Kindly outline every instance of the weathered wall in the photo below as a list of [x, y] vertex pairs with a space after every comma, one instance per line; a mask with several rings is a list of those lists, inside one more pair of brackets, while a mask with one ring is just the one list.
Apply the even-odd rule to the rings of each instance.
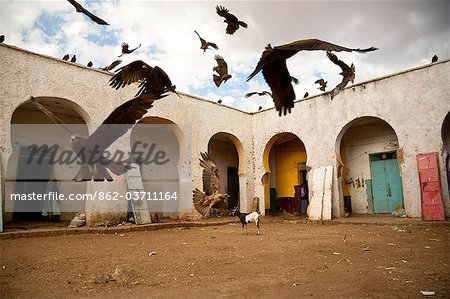
[[[332, 209], [333, 215], [340, 216], [343, 211], [342, 188], [340, 188], [342, 177], [338, 177], [336, 170], [339, 165], [337, 161], [341, 139], [345, 132], [345, 126], [353, 120], [367, 116], [377, 117], [387, 122], [394, 130], [398, 138], [400, 156], [399, 160], [402, 179], [404, 203], [407, 214], [413, 217], [421, 217], [421, 199], [416, 160], [416, 153], [441, 152], [442, 142], [440, 130], [445, 116], [449, 112], [450, 100], [448, 79], [450, 74], [450, 61], [446, 60], [436, 64], [428, 65], [400, 73], [351, 86], [347, 88], [331, 101], [328, 93], [297, 101], [291, 114], [280, 118], [273, 108], [256, 113], [252, 117], [255, 161], [255, 174], [258, 179], [255, 188], [257, 194], [264, 194], [263, 186], [259, 181], [264, 172], [262, 159], [265, 147], [273, 135], [284, 132], [290, 132], [298, 136], [304, 144], [308, 155], [307, 164], [311, 168], [329, 165], [334, 165]], [[450, 202], [446, 182], [441, 179], [443, 197], [445, 201], [446, 215], [450, 215]], [[441, 173], [445, 173], [444, 164], [441, 160]]]
[[[3, 172], [7, 169], [6, 165], [12, 150], [10, 136], [10, 123], [13, 112], [20, 104], [28, 100], [31, 95], [35, 97], [56, 97], [73, 101], [79, 106], [91, 132], [94, 128], [93, 124], [100, 124], [113, 109], [134, 96], [138, 85], [131, 86], [118, 90], [110, 88], [108, 83], [111, 74], [57, 59], [36, 54], [5, 45], [0, 45], [0, 66], [2, 73], [0, 84], [4, 87], [0, 96], [0, 103], [2, 110], [0, 117], [1, 128], [0, 132], [1, 158], [3, 165]], [[252, 198], [254, 193], [252, 180], [253, 174], [251, 130], [244, 129], [251, 127], [251, 118], [249, 114], [208, 101], [181, 94], [181, 98], [175, 95], [171, 95], [156, 103], [145, 116], [155, 116], [167, 119], [181, 126], [190, 126], [190, 131], [185, 129], [188, 152], [192, 153], [192, 157], [184, 157], [185, 161], [179, 166], [180, 172], [184, 171], [186, 165], [192, 164], [192, 178], [190, 173], [186, 173], [182, 178], [192, 180], [192, 187], [201, 188], [201, 170], [198, 164], [199, 153], [206, 151], [209, 140], [215, 133], [224, 132], [234, 135], [242, 144], [244, 156], [243, 162], [245, 166], [240, 174], [243, 185], [244, 198]], [[103, 191], [119, 191], [123, 193], [127, 191], [125, 177], [121, 176], [112, 183], [88, 183], [88, 192]], [[111, 147], [112, 151], [116, 145], [119, 149], [129, 149], [130, 130], [118, 144]], [[192, 189], [181, 191], [180, 197], [186, 202], [192, 203]], [[247, 205], [241, 204], [244, 210]], [[120, 204], [125, 207], [126, 202]]]
[[[415, 154], [442, 151], [441, 127], [450, 106], [450, 100], [448, 79], [450, 74], [450, 60], [445, 60], [432, 65], [428, 65], [346, 88], [332, 102], [327, 93], [298, 101], [291, 114], [281, 117], [272, 109], [250, 114], [184, 94], [179, 97], [171, 95], [156, 103], [146, 116], [155, 116], [167, 119], [178, 125], [190, 125], [191, 130], [181, 129], [187, 140], [192, 139], [192, 144], [184, 144], [193, 157], [184, 157], [178, 166], [183, 180], [191, 180], [186, 166], [192, 163], [192, 185], [201, 189], [201, 168], [197, 165], [200, 152], [206, 151], [209, 140], [215, 133], [222, 132], [233, 134], [242, 145], [243, 163], [239, 168], [241, 189], [246, 191], [240, 202], [242, 211], [249, 210], [253, 196], [261, 197], [261, 210], [264, 211], [264, 189], [260, 179], [265, 172], [262, 159], [265, 147], [271, 138], [278, 133], [291, 132], [301, 139], [308, 155], [307, 166], [312, 168], [330, 165], [334, 165], [332, 210], [334, 216], [342, 216], [342, 178], [337, 175], [340, 142], [348, 123], [357, 118], [371, 116], [384, 120], [392, 127], [398, 138], [400, 168], [402, 179], [405, 209], [409, 216], [421, 217], [420, 193]], [[109, 87], [110, 74], [61, 60], [32, 53], [2, 44], [0, 50], [1, 87], [0, 102], [2, 109], [0, 117], [0, 140], [3, 177], [11, 151], [10, 126], [12, 112], [32, 95], [36, 97], [57, 97], [76, 103], [91, 133], [95, 124], [101, 123], [112, 110], [135, 95], [137, 86], [131, 86], [117, 91]], [[118, 185], [122, 192], [126, 192], [126, 182], [122, 176], [115, 183], [87, 184], [88, 193], [97, 190], [117, 190]], [[441, 180], [443, 196], [445, 200], [446, 214], [450, 216], [450, 204], [446, 180]], [[116, 146], [125, 149], [129, 147], [129, 131]], [[181, 194], [187, 201], [191, 201], [191, 190], [180, 190]], [[441, 177], [445, 177], [444, 161], [440, 161]]]

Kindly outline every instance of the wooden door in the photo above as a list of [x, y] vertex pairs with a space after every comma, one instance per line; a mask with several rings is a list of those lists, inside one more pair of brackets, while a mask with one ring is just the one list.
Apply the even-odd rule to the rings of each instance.
[[394, 212], [397, 206], [403, 206], [402, 186], [397, 159], [387, 159], [385, 160], [372, 160], [370, 164], [372, 180], [372, 186], [374, 210], [375, 213], [389, 213]]
[[438, 163], [438, 153], [429, 153], [425, 154], [417, 154], [417, 158], [419, 177], [421, 194], [422, 220], [445, 220], [444, 208], [442, 198], [440, 181]]

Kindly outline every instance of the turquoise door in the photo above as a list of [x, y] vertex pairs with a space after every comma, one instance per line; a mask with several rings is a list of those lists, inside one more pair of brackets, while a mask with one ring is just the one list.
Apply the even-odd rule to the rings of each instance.
[[394, 211], [397, 206], [403, 206], [402, 188], [397, 159], [388, 159], [386, 160], [370, 161], [371, 170], [374, 213], [390, 213]]

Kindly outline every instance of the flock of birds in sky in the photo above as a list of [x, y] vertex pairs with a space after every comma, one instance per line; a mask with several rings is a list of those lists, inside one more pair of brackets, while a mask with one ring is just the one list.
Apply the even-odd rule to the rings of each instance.
[[[374, 47], [363, 49], [349, 48], [316, 39], [305, 39], [282, 45], [273, 47], [268, 43], [254, 71], [248, 76], [247, 81], [251, 80], [260, 70], [271, 91], [253, 92], [245, 94], [246, 98], [256, 95], [262, 96], [267, 95], [271, 97], [280, 116], [291, 112], [296, 96], [292, 84], [299, 84], [299, 80], [291, 76], [287, 67], [286, 60], [301, 51], [326, 51], [327, 57], [335, 64], [341, 68], [342, 81], [330, 91], [331, 100], [350, 82], [354, 83], [355, 75], [355, 65], [349, 66], [332, 53], [341, 51], [367, 53], [378, 49]], [[147, 82], [151, 79], [145, 76], [152, 74], [154, 80], [159, 77], [148, 70], [153, 68], [139, 60], [117, 70], [113, 78], [118, 85], [118, 78], [127, 84], [134, 82]], [[232, 13], [225, 7], [217, 5], [216, 12], [227, 25], [225, 30], [227, 34], [233, 35], [241, 28], [248, 28], [247, 24]], [[218, 88], [233, 76], [229, 74], [227, 62], [222, 56], [217, 54], [215, 58], [217, 65], [213, 67], [212, 80]], [[68, 0], [76, 9], [76, 11], [84, 14], [99, 25], [109, 25], [106, 21], [88, 11], [74, 0]], [[200, 41], [200, 48], [204, 53], [208, 50], [218, 50], [219, 46], [215, 43], [204, 39], [198, 32], [194, 31]], [[123, 43], [120, 57], [126, 54], [131, 54], [142, 45], [130, 50], [128, 43]], [[123, 61], [117, 59], [108, 66], [100, 69], [107, 71], [111, 71]], [[326, 91], [327, 82], [321, 78], [314, 82], [320, 85], [319, 90]], [[69, 55], [64, 55], [63, 60], [69, 60]], [[70, 61], [76, 62], [75, 54]], [[165, 81], [169, 77], [164, 73]], [[88, 66], [92, 66], [92, 62], [88, 62]], [[310, 96], [306, 92], [304, 97]], [[158, 68], [160, 74], [162, 70]]]

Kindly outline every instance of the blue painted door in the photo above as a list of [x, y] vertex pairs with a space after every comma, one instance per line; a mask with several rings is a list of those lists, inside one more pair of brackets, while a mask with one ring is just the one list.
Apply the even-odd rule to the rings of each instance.
[[402, 188], [397, 159], [389, 159], [387, 160], [371, 161], [372, 190], [373, 194], [373, 199], [374, 213], [390, 213], [394, 211], [397, 206], [403, 206]]

